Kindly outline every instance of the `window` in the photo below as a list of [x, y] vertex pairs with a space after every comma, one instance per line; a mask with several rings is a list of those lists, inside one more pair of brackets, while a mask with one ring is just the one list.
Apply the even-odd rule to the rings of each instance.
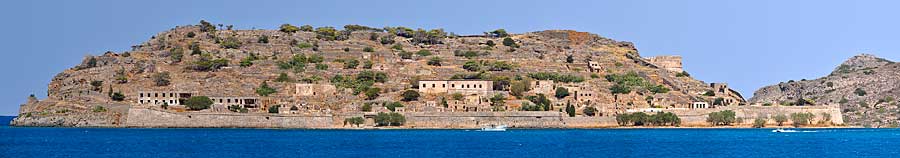
[[139, 93], [140, 97], [144, 97], [144, 93]]
[[442, 84], [442, 88], [446, 88], [446, 84]]
[[436, 86], [436, 84], [432, 84], [432, 88], [435, 88]]
[[451, 84], [451, 88], [455, 88], [455, 84]]
[[423, 88], [427, 88], [426, 84], [422, 84], [421, 88], [422, 87]]

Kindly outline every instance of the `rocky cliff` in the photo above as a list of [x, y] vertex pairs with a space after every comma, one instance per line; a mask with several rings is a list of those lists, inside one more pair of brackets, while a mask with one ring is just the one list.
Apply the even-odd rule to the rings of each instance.
[[836, 68], [830, 75], [814, 80], [789, 81], [770, 86], [764, 87], [756, 91], [750, 102], [755, 103], [790, 105], [803, 105], [811, 103], [817, 103], [840, 104], [846, 121], [851, 125], [875, 127], [897, 127], [900, 102], [895, 99], [900, 96], [900, 64], [868, 54], [860, 54], [849, 59]]
[[[438, 29], [427, 30], [398, 27], [374, 28], [349, 24], [342, 30], [331, 27], [299, 27], [284, 25], [278, 30], [232, 30], [230, 26], [216, 25], [203, 21], [200, 25], [180, 26], [158, 34], [127, 52], [107, 52], [101, 55], [85, 57], [81, 64], [56, 75], [49, 84], [47, 99], [38, 101], [33, 97], [21, 107], [19, 118], [12, 122], [16, 125], [66, 126], [120, 126], [129, 108], [148, 105], [138, 100], [144, 91], [181, 91], [203, 96], [260, 97], [263, 105], [271, 104], [324, 113], [359, 113], [359, 106], [366, 103], [385, 101], [400, 101], [403, 91], [417, 88], [416, 80], [476, 79], [493, 81], [493, 90], [507, 94], [514, 91], [511, 84], [535, 80], [557, 80], [557, 86], [579, 88], [591, 92], [590, 101], [582, 102], [569, 96], [565, 98], [551, 98], [557, 106], [575, 102], [580, 108], [593, 107], [600, 109], [624, 110], [620, 106], [631, 108], [683, 108], [694, 102], [708, 102], [723, 105], [743, 104], [743, 98], [733, 90], [720, 86], [715, 87], [690, 77], [687, 72], [673, 72], [681, 69], [680, 57], [663, 64], [655, 63], [640, 55], [632, 43], [613, 40], [593, 34], [568, 30], [553, 30], [513, 34], [498, 30], [479, 35], [461, 36]], [[327, 97], [313, 98], [298, 97], [297, 83], [321, 84], [337, 86], [337, 90]], [[436, 101], [450, 96], [423, 94], [422, 99], [402, 101], [409, 107], [425, 105], [429, 101]], [[506, 94], [507, 103], [519, 103], [524, 99]], [[250, 109], [249, 113], [267, 113], [265, 108]], [[271, 94], [261, 90], [264, 84], [271, 89]], [[368, 84], [355, 82], [364, 79], [372, 79]], [[616, 81], [616, 75], [625, 76]], [[516, 111], [516, 105], [508, 110]], [[211, 109], [203, 112], [216, 112]]]

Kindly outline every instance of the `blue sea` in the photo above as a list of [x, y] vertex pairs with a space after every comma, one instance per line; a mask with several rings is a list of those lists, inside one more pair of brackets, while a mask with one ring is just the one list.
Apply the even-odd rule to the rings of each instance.
[[0, 157], [192, 157], [241, 158], [264, 157], [464, 157], [896, 157], [900, 156], [900, 130], [892, 129], [807, 129], [792, 133], [772, 133], [770, 129], [622, 129], [572, 130], [556, 129], [526, 130], [512, 129], [506, 132], [483, 132], [467, 130], [291, 130], [269, 129], [119, 129], [97, 128], [36, 128], [0, 127]]

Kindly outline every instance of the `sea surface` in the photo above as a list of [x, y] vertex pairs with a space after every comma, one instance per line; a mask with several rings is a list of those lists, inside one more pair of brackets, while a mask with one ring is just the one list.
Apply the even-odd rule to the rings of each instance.
[[291, 130], [269, 129], [119, 129], [97, 128], [38, 128], [0, 127], [0, 157], [166, 157], [217, 158], [292, 157], [527, 157], [750, 157], [900, 157], [900, 129], [805, 129], [790, 133], [772, 133], [770, 129], [622, 129], [574, 130], [554, 129], [531, 130], [513, 129], [506, 132], [485, 132], [470, 130]]

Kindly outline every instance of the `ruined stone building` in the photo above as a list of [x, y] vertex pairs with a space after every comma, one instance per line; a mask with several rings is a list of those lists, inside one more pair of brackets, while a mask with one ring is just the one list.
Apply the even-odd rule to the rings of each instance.
[[138, 100], [140, 104], [145, 105], [164, 105], [162, 104], [171, 105], [183, 105], [182, 101], [186, 100], [193, 96], [196, 92], [178, 91], [139, 91], [137, 97], [138, 95]]
[[682, 65], [682, 57], [680, 56], [658, 56], [654, 57], [650, 57], [646, 59], [654, 65], [658, 66], [660, 68], [667, 70], [667, 71], [679, 73], [684, 71]]
[[419, 92], [427, 94], [438, 94], [442, 93], [449, 94], [455, 93], [470, 94], [475, 94], [486, 95], [493, 91], [493, 82], [489, 80], [423, 80], [418, 82], [419, 86]]

